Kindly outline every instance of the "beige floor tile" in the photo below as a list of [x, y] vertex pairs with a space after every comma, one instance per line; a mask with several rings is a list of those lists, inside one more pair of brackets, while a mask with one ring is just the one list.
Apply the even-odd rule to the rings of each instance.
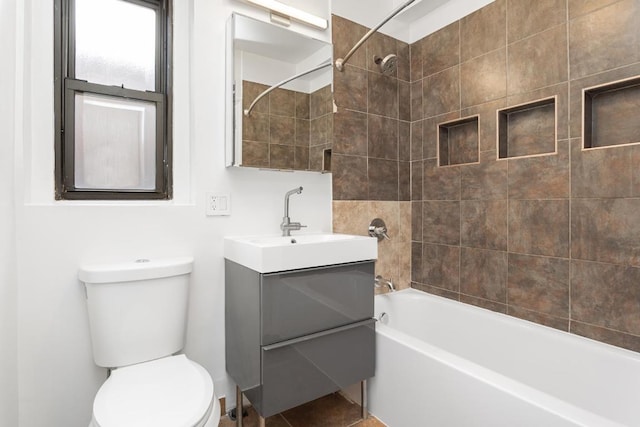
[[281, 413], [288, 423], [293, 427], [345, 427], [350, 425], [357, 421], [360, 417], [360, 406], [348, 401], [338, 394], [335, 393], [315, 400], [303, 405]]
[[[385, 425], [371, 415], [366, 421], [360, 419], [360, 406], [346, 399], [338, 393], [334, 393], [315, 400], [266, 419], [266, 427], [385, 427]], [[257, 427], [259, 420], [257, 413], [252, 407], [247, 407], [248, 415], [243, 420], [243, 427]], [[225, 416], [220, 420], [219, 427], [234, 427], [236, 423]]]
[[[247, 407], [248, 416], [243, 418], [243, 427], [259, 427], [259, 418], [257, 412], [251, 407]], [[277, 414], [266, 419], [266, 427], [291, 427], [281, 415]], [[231, 420], [226, 416], [220, 419], [219, 427], [235, 427], [236, 421]]]
[[386, 427], [386, 425], [374, 417], [370, 416], [367, 420], [362, 420], [355, 423], [348, 427]]

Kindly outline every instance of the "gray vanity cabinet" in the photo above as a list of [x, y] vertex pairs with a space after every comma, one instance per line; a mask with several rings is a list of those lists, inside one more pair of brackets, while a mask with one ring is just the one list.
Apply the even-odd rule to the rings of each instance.
[[267, 417], [369, 378], [374, 375], [375, 355], [375, 334], [373, 314], [374, 280], [374, 261], [368, 261], [272, 273], [259, 273], [229, 260], [225, 260], [225, 302], [226, 368], [231, 377], [262, 417]]

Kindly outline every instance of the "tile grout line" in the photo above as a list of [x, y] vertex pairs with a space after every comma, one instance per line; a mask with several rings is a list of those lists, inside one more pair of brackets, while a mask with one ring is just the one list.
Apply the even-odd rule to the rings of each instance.
[[[509, 242], [510, 208], [509, 185], [509, 157], [507, 156], [506, 160], [506, 244], [507, 266], [506, 270], [505, 287], [505, 300], [507, 315], [509, 312], [509, 263], [510, 253]], [[510, 104], [508, 101], [509, 93], [509, 57], [508, 50], [509, 46], [508, 33], [509, 24], [508, 1], [505, 1], [505, 94], [506, 92], [505, 101], [506, 105]], [[497, 113], [493, 120], [496, 120], [496, 139], [498, 139], [499, 129], [498, 116]], [[499, 158], [499, 148], [497, 140], [496, 143], [496, 158]], [[508, 155], [508, 144], [507, 146], [507, 153]]]
[[[459, 183], [458, 191], [459, 221], [458, 259], [458, 276], [457, 285], [458, 301], [461, 301], [462, 289], [461, 291], [462, 271], [462, 229], [463, 225], [462, 212], [462, 168], [457, 168]], [[462, 58], [461, 53], [462, 37], [461, 31], [462, 23], [462, 19], [458, 19], [458, 24], [458, 97], [458, 120], [462, 115], [462, 78], [461, 73], [462, 65]], [[451, 164], [451, 148], [449, 145], [448, 150], [448, 163]], [[480, 163], [480, 158], [477, 159]], [[479, 127], [478, 129], [478, 136], [479, 134]], [[478, 141], [478, 147], [480, 144]], [[439, 133], [439, 128], [437, 132]]]
[[286, 418], [281, 412], [280, 414], [278, 414], [284, 421], [289, 427], [293, 427], [293, 426]]
[[[572, 272], [573, 268], [572, 239], [572, 235], [571, 231], [572, 225], [572, 207], [573, 203], [572, 196], [572, 152], [571, 127], [571, 80], [570, 51], [570, 23], [569, 0], [566, 0], [566, 43], [567, 65], [567, 110], [567, 135], [568, 139], [567, 143], [568, 155], [569, 190], [568, 223], [569, 224], [568, 231], [569, 268], [568, 287], [568, 320], [567, 331], [571, 334], [572, 326]], [[581, 139], [579, 144], [583, 145], [583, 140]]]

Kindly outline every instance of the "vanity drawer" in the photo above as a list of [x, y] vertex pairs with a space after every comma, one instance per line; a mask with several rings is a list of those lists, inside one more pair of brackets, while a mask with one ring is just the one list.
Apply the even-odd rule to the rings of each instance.
[[374, 375], [375, 363], [375, 319], [369, 319], [364, 321], [272, 345], [262, 347], [262, 391], [258, 411], [266, 417], [341, 389]]
[[363, 262], [261, 275], [261, 345], [267, 345], [317, 332], [323, 331], [373, 317], [374, 285], [374, 261]]

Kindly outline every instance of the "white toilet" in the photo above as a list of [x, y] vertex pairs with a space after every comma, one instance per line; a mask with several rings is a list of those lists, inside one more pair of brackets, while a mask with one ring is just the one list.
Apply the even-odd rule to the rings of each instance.
[[192, 258], [144, 260], [112, 265], [94, 265], [81, 267], [78, 278], [85, 283], [94, 360], [98, 366], [112, 368], [111, 374], [95, 395], [91, 427], [214, 427], [219, 424], [220, 408], [210, 375], [205, 369], [182, 354], [175, 354], [184, 347], [189, 289], [189, 281], [193, 262]]

